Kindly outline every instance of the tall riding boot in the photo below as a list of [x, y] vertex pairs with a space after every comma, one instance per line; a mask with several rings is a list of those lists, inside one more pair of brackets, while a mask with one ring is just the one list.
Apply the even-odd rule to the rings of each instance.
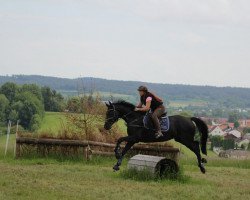
[[158, 117], [154, 112], [152, 115], [152, 119], [154, 124], [157, 131], [155, 134], [155, 137], [158, 138], [163, 136], [161, 129], [160, 124]]

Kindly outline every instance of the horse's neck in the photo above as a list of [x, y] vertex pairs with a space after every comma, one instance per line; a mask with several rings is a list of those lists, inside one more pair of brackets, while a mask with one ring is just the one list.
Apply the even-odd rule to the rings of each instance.
[[136, 119], [140, 118], [142, 116], [137, 112], [132, 111], [134, 110], [129, 109], [123, 112], [123, 116], [122, 118], [126, 123], [130, 123], [130, 122], [135, 120]]

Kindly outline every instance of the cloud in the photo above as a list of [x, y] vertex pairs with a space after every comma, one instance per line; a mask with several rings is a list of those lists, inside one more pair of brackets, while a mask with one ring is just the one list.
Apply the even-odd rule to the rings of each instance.
[[233, 23], [245, 23], [250, 22], [250, 2], [247, 0], [132, 0], [120, 1], [100, 0], [96, 0], [99, 4], [110, 8], [117, 9], [124, 12], [128, 12], [133, 14], [144, 18], [148, 20], [160, 21], [165, 22], [182, 22], [195, 23], [216, 24], [220, 24], [224, 23], [228, 24]]

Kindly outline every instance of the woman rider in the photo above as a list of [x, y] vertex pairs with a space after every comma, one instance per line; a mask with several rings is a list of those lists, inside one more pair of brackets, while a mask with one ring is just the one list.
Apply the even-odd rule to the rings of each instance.
[[152, 112], [151, 115], [150, 115], [155, 126], [156, 130], [156, 138], [163, 136], [160, 125], [159, 118], [160, 117], [165, 113], [165, 107], [164, 107], [162, 99], [160, 98], [148, 91], [147, 87], [143, 86], [140, 86], [138, 89], [140, 97], [140, 102], [136, 108], [135, 107], [135, 111], [147, 112], [151, 109]]

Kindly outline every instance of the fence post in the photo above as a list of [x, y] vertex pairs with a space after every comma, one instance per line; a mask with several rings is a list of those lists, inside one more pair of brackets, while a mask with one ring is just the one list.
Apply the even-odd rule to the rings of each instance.
[[84, 159], [89, 160], [91, 156], [90, 150], [91, 152], [91, 150], [89, 145], [88, 145], [84, 147]]
[[15, 137], [16, 135], [15, 139], [14, 148], [14, 157], [16, 157], [16, 151], [17, 147], [16, 140], [18, 136], [18, 130], [19, 124], [19, 120], [17, 120], [16, 132]]
[[6, 158], [8, 148], [9, 140], [11, 126], [11, 122], [10, 119], [8, 123], [7, 134], [6, 142], [5, 151], [5, 156]]

